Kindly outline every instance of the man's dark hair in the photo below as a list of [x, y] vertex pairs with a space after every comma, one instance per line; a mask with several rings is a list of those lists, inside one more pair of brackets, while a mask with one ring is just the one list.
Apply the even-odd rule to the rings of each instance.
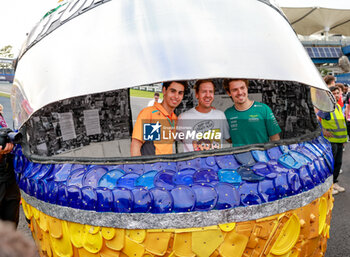
[[335, 79], [336, 80], [334, 76], [330, 75], [326, 75], [324, 78], [325, 83], [328, 85], [329, 85], [334, 81], [335, 83]]
[[335, 90], [339, 90], [339, 87], [337, 86], [332, 86], [328, 88], [330, 89], [329, 90], [332, 92], [337, 91]]
[[160, 96], [160, 95], [157, 91], [156, 93], [155, 91], [154, 96]]
[[215, 86], [214, 82], [210, 79], [199, 79], [201, 80], [197, 80], [194, 86], [195, 92], [198, 93], [200, 88], [200, 85], [203, 83], [208, 83], [208, 82], [213, 84], [214, 91], [215, 93]]
[[224, 88], [228, 93], [229, 91], [229, 83], [233, 81], [243, 81], [246, 85], [247, 89], [249, 85], [249, 81], [248, 79], [244, 79], [236, 78], [234, 79], [224, 79], [223, 86], [224, 84]]
[[176, 83], [182, 84], [184, 87], [185, 90], [187, 87], [187, 81], [168, 81], [163, 83], [163, 88], [164, 86], [166, 90], [167, 90], [171, 83], [175, 82]]

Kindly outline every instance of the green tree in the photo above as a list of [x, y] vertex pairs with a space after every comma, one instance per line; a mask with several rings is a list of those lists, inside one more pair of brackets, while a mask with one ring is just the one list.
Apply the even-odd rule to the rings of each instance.
[[[0, 49], [0, 57], [11, 58], [15, 57], [14, 56], [14, 54], [12, 52], [12, 47], [11, 45], [7, 45]], [[12, 68], [11, 67], [12, 65], [8, 63], [0, 63], [0, 69]]]

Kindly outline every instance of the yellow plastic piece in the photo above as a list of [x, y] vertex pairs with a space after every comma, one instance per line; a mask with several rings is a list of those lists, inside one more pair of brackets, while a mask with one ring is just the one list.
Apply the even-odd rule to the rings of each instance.
[[77, 248], [79, 248], [83, 247], [83, 241], [86, 232], [84, 231], [85, 229], [83, 224], [76, 223], [70, 222], [68, 225], [69, 230], [70, 234], [71, 241], [73, 245]]
[[143, 246], [132, 240], [128, 237], [125, 237], [125, 245], [122, 251], [125, 254], [130, 257], [142, 257], [144, 253], [145, 250]]
[[220, 245], [224, 240], [224, 238], [221, 230], [217, 229], [216, 231], [211, 230], [207, 231], [195, 232], [192, 233], [192, 250], [197, 256], [202, 257], [210, 256]]
[[326, 219], [328, 210], [327, 209], [327, 202], [326, 198], [322, 197], [320, 198], [319, 209], [319, 231], [318, 229], [319, 235], [320, 235], [323, 230], [323, 229], [326, 224]]
[[43, 214], [45, 213], [39, 212], [39, 227], [45, 232], [49, 231], [48, 230], [48, 224], [47, 215]]
[[51, 243], [53, 250], [57, 256], [62, 257], [72, 257], [73, 255], [73, 248], [70, 240], [68, 227], [66, 221], [59, 222], [60, 226], [62, 222], [61, 230], [63, 231], [61, 238], [57, 238], [52, 236], [52, 234], [50, 237]]
[[280, 233], [276, 241], [271, 249], [271, 253], [275, 255], [281, 255], [285, 254], [293, 248], [297, 241], [299, 237], [300, 231], [300, 224], [298, 216], [294, 213], [293, 214], [285, 224]]
[[173, 249], [176, 256], [185, 257], [191, 257], [196, 255], [192, 252], [192, 234], [190, 233], [176, 233], [174, 238], [174, 242]]
[[94, 234], [98, 233], [101, 229], [101, 228], [97, 226], [85, 225], [86, 226], [86, 230], [89, 232], [87, 233]]
[[151, 253], [156, 255], [160, 255], [163, 256], [166, 252], [168, 247], [169, 241], [171, 237], [171, 233], [158, 233], [150, 232], [149, 234], [148, 232], [144, 243], [145, 247], [146, 250]]
[[88, 251], [84, 248], [83, 247], [78, 249], [79, 257], [81, 256], [86, 257], [95, 257], [99, 256], [95, 254]]
[[210, 230], [214, 230], [218, 229], [218, 226], [214, 225], [214, 226], [203, 227], [189, 228], [177, 229], [176, 228], [175, 233], [181, 233], [192, 232], [201, 231]]
[[219, 252], [221, 256], [226, 257], [232, 257], [233, 252], [235, 257], [240, 257], [242, 256], [248, 242], [249, 238], [250, 237], [244, 236], [246, 235], [236, 233], [235, 231], [230, 231], [226, 236], [224, 241], [219, 248]]
[[141, 243], [145, 240], [146, 234], [146, 230], [141, 229], [139, 230], [127, 230], [127, 235], [129, 238], [137, 243]]
[[32, 207], [32, 212], [34, 217], [38, 222], [39, 216], [39, 211], [35, 208]]
[[107, 247], [114, 250], [119, 251], [124, 247], [125, 235], [125, 229], [115, 229], [115, 235], [112, 240], [106, 240], [105, 242]]
[[31, 210], [32, 207], [25, 202], [23, 198], [22, 200], [22, 204], [24, 213], [26, 217], [26, 218], [30, 220], [32, 218], [33, 214]]
[[[83, 247], [88, 251], [92, 253], [97, 253], [101, 250], [103, 242], [102, 236], [100, 232], [96, 233], [95, 234], [95, 230], [88, 227], [86, 228], [85, 228], [87, 232], [83, 240]], [[94, 233], [91, 233], [92, 232]]]
[[50, 234], [53, 238], [61, 238], [63, 233], [62, 230], [61, 220], [59, 220], [55, 218], [49, 216], [47, 217], [48, 221]]
[[99, 253], [101, 257], [118, 257], [120, 255], [119, 252], [115, 251], [110, 249], [104, 245], [103, 246]]
[[115, 234], [115, 230], [114, 228], [104, 227], [101, 230], [101, 231], [103, 238], [107, 239], [105, 240], [110, 240], [114, 238]]
[[225, 224], [219, 224], [220, 229], [225, 232], [229, 232], [233, 230], [235, 227], [236, 223], [229, 223]]

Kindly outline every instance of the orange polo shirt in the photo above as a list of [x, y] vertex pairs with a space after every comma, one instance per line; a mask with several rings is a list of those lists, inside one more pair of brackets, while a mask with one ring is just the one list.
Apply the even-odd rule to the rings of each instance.
[[[143, 149], [147, 148], [148, 154], [141, 153], [143, 155], [152, 155], [152, 153], [156, 155], [167, 154], [173, 154], [173, 149], [174, 137], [172, 136], [176, 131], [177, 117], [174, 112], [170, 114], [165, 110], [161, 104], [156, 102], [153, 106], [147, 107], [142, 110], [139, 114], [136, 122], [134, 126], [133, 131], [132, 137], [142, 142], [143, 144]], [[147, 125], [149, 129], [151, 125], [157, 124], [158, 121], [161, 129], [155, 132], [160, 132], [160, 140], [156, 140], [152, 141], [146, 139], [149, 133], [152, 129], [147, 131]], [[152, 135], [159, 135], [157, 133]]]

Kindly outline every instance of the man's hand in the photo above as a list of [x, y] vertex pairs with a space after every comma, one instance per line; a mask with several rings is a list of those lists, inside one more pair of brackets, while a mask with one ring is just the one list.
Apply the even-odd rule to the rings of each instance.
[[0, 148], [0, 155], [4, 155], [10, 153], [12, 150], [14, 146], [12, 143], [7, 143], [4, 149], [3, 150], [1, 145]]
[[333, 137], [333, 134], [325, 129], [323, 129], [323, 135], [326, 137]]

